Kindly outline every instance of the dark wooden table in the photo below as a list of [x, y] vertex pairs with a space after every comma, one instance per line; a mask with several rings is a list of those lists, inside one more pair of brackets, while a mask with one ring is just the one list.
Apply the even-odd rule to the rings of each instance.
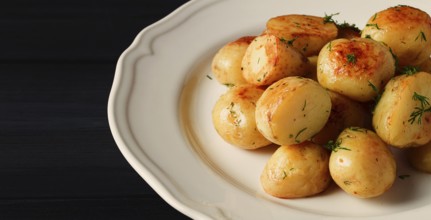
[[113, 80], [115, 67], [118, 57], [130, 44], [139, 31], [165, 16], [187, 1], [182, 0], [149, 1], [145, 0], [18, 0], [14, 1], [1, 1], [0, 6], [0, 172], [0, 219], [189, 219], [161, 199], [129, 165], [118, 149], [112, 137], [107, 120], [107, 102]]

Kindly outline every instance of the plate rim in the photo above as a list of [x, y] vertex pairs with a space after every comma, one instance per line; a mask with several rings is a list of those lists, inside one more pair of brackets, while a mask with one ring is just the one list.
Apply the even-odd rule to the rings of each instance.
[[[183, 196], [171, 192], [159, 178], [159, 177], [148, 169], [145, 165], [152, 165], [157, 168], [157, 164], [155, 164], [148, 158], [150, 162], [142, 163], [141, 159], [136, 157], [131, 151], [129, 146], [130, 142], [124, 134], [127, 133], [132, 133], [129, 127], [127, 131], [120, 131], [120, 126], [119, 117], [127, 118], [126, 115], [119, 116], [116, 108], [119, 108], [117, 104], [120, 101], [118, 97], [121, 93], [131, 93], [131, 89], [124, 90], [126, 89], [119, 87], [123, 82], [125, 74], [123, 69], [125, 61], [142, 45], [145, 35], [152, 32], [154, 28], [166, 25], [179, 14], [184, 12], [187, 9], [192, 9], [199, 0], [189, 0], [189, 1], [181, 5], [164, 17], [142, 29], [135, 37], [129, 46], [122, 52], [117, 61], [114, 73], [114, 77], [108, 99], [107, 110], [108, 123], [115, 142], [119, 150], [130, 165], [151, 188], [167, 203], [178, 211], [185, 215], [194, 219], [211, 219], [209, 216], [190, 206], [180, 201], [179, 196]], [[152, 54], [153, 50], [148, 53]]]

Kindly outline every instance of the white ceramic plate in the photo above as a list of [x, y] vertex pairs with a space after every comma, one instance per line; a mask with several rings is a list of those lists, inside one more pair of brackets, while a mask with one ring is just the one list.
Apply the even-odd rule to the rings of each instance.
[[364, 0], [360, 1], [330, 0], [323, 1], [307, 0], [195, 0], [187, 3], [162, 20], [144, 29], [119, 59], [108, 107], [109, 120], [112, 132], [118, 147], [135, 170], [171, 205], [183, 213], [195, 219], [325, 219], [352, 217], [368, 219], [381, 219], [385, 218], [400, 219], [428, 216], [431, 212], [431, 202], [430, 177], [412, 170], [400, 159], [398, 175], [411, 175], [406, 180], [397, 179], [392, 189], [379, 198], [365, 200], [353, 198], [334, 186], [320, 195], [309, 198], [289, 200], [277, 199], [265, 194], [259, 185], [259, 177], [264, 165], [274, 149], [267, 149], [255, 151], [243, 151], [227, 144], [216, 134], [211, 122], [211, 109], [217, 98], [226, 88], [211, 79], [210, 62], [216, 51], [226, 43], [241, 36], [258, 34], [263, 30], [266, 20], [277, 15], [295, 13], [321, 16], [341, 12], [334, 19], [354, 23], [359, 27], [363, 27], [367, 19], [377, 11], [400, 4], [406, 4], [420, 8], [430, 13], [431, 2], [422, 0], [400, 1], [381, 1]]

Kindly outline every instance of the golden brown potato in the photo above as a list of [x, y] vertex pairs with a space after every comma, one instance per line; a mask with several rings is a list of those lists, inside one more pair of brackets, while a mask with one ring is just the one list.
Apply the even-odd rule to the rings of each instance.
[[236, 85], [246, 84], [247, 83], [242, 74], [241, 65], [244, 54], [249, 45], [256, 36], [244, 36], [223, 46], [214, 56], [211, 64], [211, 68], [214, 75], [217, 81], [222, 84], [231, 86]]
[[394, 76], [395, 72], [395, 60], [387, 47], [380, 43], [370, 39], [358, 38], [352, 39], [338, 39], [330, 42], [319, 53], [317, 65], [317, 77], [320, 84], [324, 87], [339, 93], [357, 101], [364, 102], [370, 101], [374, 99], [390, 78]]
[[331, 101], [328, 92], [315, 81], [311, 79], [300, 77], [287, 77], [276, 82], [267, 88], [258, 101], [256, 105], [256, 121], [258, 129], [267, 139], [279, 145], [287, 145], [300, 143], [307, 140], [320, 131], [327, 122], [331, 109]]
[[262, 136], [256, 128], [255, 111], [257, 101], [264, 91], [263, 89], [250, 85], [241, 85], [239, 86], [235, 86], [231, 88], [218, 99], [213, 109], [212, 114], [213, 125], [220, 136], [227, 142], [240, 148], [247, 149], [256, 149], [270, 144], [271, 142]]
[[422, 146], [407, 149], [407, 158], [410, 164], [416, 169], [424, 172], [431, 173], [431, 142], [428, 143]]
[[309, 66], [307, 58], [285, 42], [281, 41], [277, 36], [265, 34], [257, 37], [254, 39], [247, 49], [242, 61], [243, 75], [245, 79], [248, 83], [260, 86], [265, 85], [269, 85], [278, 80], [288, 76], [300, 76], [307, 73]]
[[380, 99], [375, 108], [372, 122], [376, 133], [387, 143], [393, 146], [401, 148], [407, 147], [424, 145], [431, 140], [431, 111], [429, 102], [431, 97], [431, 74], [423, 72], [419, 72], [412, 75], [404, 75], [398, 76], [389, 81]]
[[262, 186], [265, 192], [273, 196], [281, 198], [295, 198], [311, 196], [319, 193], [323, 191], [328, 187], [331, 180], [328, 167], [329, 156], [329, 152], [321, 146], [308, 141], [300, 144], [280, 146], [274, 153], [268, 161], [261, 175], [260, 180]]
[[337, 140], [331, 147], [333, 150], [330, 157], [329, 167], [332, 178], [339, 187], [349, 194], [361, 198], [367, 198], [376, 197], [382, 194], [391, 188], [395, 180], [396, 174], [396, 163], [393, 155], [388, 146], [373, 131], [361, 128], [353, 127], [344, 130], [339, 136]]
[[423, 62], [430, 57], [431, 51], [431, 45], [429, 41], [431, 40], [431, 18], [427, 13], [419, 9], [403, 5], [398, 5], [400, 6], [391, 7], [382, 11], [380, 11], [370, 17], [365, 27], [363, 28], [361, 36], [370, 38], [380, 42], [383, 42], [391, 48], [393, 52], [398, 58], [399, 63], [401, 66], [410, 65], [417, 65]]
[[328, 91], [330, 96], [332, 105], [331, 112], [328, 120], [323, 129], [320, 130], [311, 140], [315, 143], [323, 145], [327, 143], [331, 140], [335, 140], [342, 131], [346, 128], [354, 126], [366, 128], [371, 127], [371, 112], [361, 104], [350, 99], [335, 92]]
[[291, 14], [289, 15], [285, 15], [274, 17], [268, 20], [266, 26], [266, 33], [275, 35], [279, 38], [283, 39], [291, 43], [294, 48], [301, 52], [306, 56], [310, 56], [317, 55], [323, 46], [328, 42], [336, 38], [338, 31], [336, 25], [332, 22], [325, 22], [324, 18], [315, 16], [307, 15]]

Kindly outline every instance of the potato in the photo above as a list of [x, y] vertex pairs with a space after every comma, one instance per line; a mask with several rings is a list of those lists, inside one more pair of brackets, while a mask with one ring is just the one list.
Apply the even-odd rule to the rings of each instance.
[[335, 92], [328, 91], [330, 96], [332, 104], [331, 113], [328, 120], [323, 129], [310, 139], [315, 143], [320, 144], [325, 144], [331, 140], [335, 140], [342, 131], [346, 128], [354, 126], [357, 127], [362, 127], [366, 128], [371, 127], [371, 112], [361, 104], [350, 99]]
[[417, 66], [413, 66], [413, 68], [415, 68], [419, 70], [419, 71], [428, 72], [426, 73], [431, 73], [431, 58], [426, 59], [423, 63], [422, 63]]
[[331, 179], [328, 166], [329, 156], [329, 152], [321, 146], [308, 141], [295, 145], [288, 145], [280, 146], [274, 153], [268, 161], [260, 177], [261, 185], [266, 193], [279, 198], [295, 198], [311, 196], [319, 193], [323, 191], [329, 186]]
[[331, 109], [331, 101], [328, 92], [315, 81], [307, 78], [299, 77], [287, 77], [276, 82], [267, 88], [258, 101], [256, 105], [256, 121], [258, 130], [269, 140], [279, 145], [287, 145], [300, 143], [310, 138], [321, 130], [328, 120]]
[[431, 142], [428, 143], [422, 146], [407, 149], [407, 158], [412, 167], [420, 171], [431, 173]]
[[398, 58], [399, 63], [401, 66], [410, 65], [417, 65], [423, 62], [430, 57], [431, 51], [431, 45], [429, 41], [431, 38], [431, 18], [427, 13], [419, 9], [403, 5], [392, 7], [376, 13], [370, 17], [365, 27], [363, 28], [361, 36], [371, 38], [377, 41], [383, 42], [391, 48], [393, 52]]
[[339, 187], [349, 194], [361, 198], [369, 198], [378, 196], [390, 189], [394, 182], [396, 177], [396, 163], [393, 155], [388, 146], [373, 131], [361, 128], [352, 127], [344, 130], [340, 135], [332, 147], [333, 151], [330, 156], [329, 165], [330, 174], [332, 178]]
[[271, 144], [271, 142], [262, 136], [258, 130], [257, 131], [255, 116], [256, 102], [262, 94], [264, 90], [255, 86], [249, 85], [238, 85], [240, 86], [235, 86], [226, 91], [217, 101], [214, 107], [213, 106], [212, 117], [213, 125], [218, 133], [226, 142], [243, 149], [256, 149]]
[[394, 76], [395, 72], [395, 60], [387, 47], [380, 43], [370, 39], [355, 38], [353, 39], [339, 39], [332, 41], [325, 46], [319, 54], [317, 64], [317, 77], [320, 84], [324, 87], [339, 93], [357, 101], [364, 102], [370, 101], [374, 99], [390, 78]]
[[354, 25], [346, 23], [341, 23], [343, 24], [337, 25], [338, 31], [337, 39], [338, 38], [342, 38], [349, 39], [361, 37], [361, 31]]
[[228, 43], [218, 50], [218, 51], [213, 58], [211, 65], [212, 71], [217, 81], [222, 84], [231, 86], [236, 85], [246, 84], [247, 83], [242, 74], [241, 65], [244, 54], [249, 45], [256, 36], [245, 36], [233, 41]]
[[312, 79], [316, 81], [317, 81], [317, 62], [318, 56], [309, 56], [311, 57], [307, 57], [308, 61], [309, 61], [310, 71], [305, 75], [303, 76]]
[[269, 19], [266, 24], [266, 33], [275, 35], [279, 38], [292, 42], [291, 45], [306, 56], [310, 56], [317, 55], [323, 46], [328, 42], [336, 38], [338, 31], [336, 25], [332, 22], [325, 22], [324, 18], [310, 15], [289, 14], [275, 17]]
[[431, 140], [431, 111], [429, 102], [431, 97], [431, 74], [424, 72], [420, 72], [412, 75], [404, 75], [398, 76], [389, 81], [380, 99], [375, 108], [372, 123], [377, 134], [387, 143], [393, 146], [401, 148], [424, 145]]
[[245, 79], [248, 83], [261, 86], [264, 85], [269, 85], [278, 80], [288, 76], [296, 76], [305, 75], [309, 70], [308, 59], [302, 54], [288, 44], [288, 43], [273, 35], [266, 34], [256, 37], [246, 50], [244, 57], [242, 61], [243, 75]]
[[400, 66], [413, 65], [417, 65], [423, 62], [431, 56], [431, 45], [429, 41], [431, 38], [431, 18], [427, 13], [419, 9], [404, 5], [399, 5], [378, 12], [371, 17], [364, 28], [363, 28], [361, 36], [364, 37], [371, 38], [377, 41], [382, 42], [392, 49], [392, 51], [398, 59]]

